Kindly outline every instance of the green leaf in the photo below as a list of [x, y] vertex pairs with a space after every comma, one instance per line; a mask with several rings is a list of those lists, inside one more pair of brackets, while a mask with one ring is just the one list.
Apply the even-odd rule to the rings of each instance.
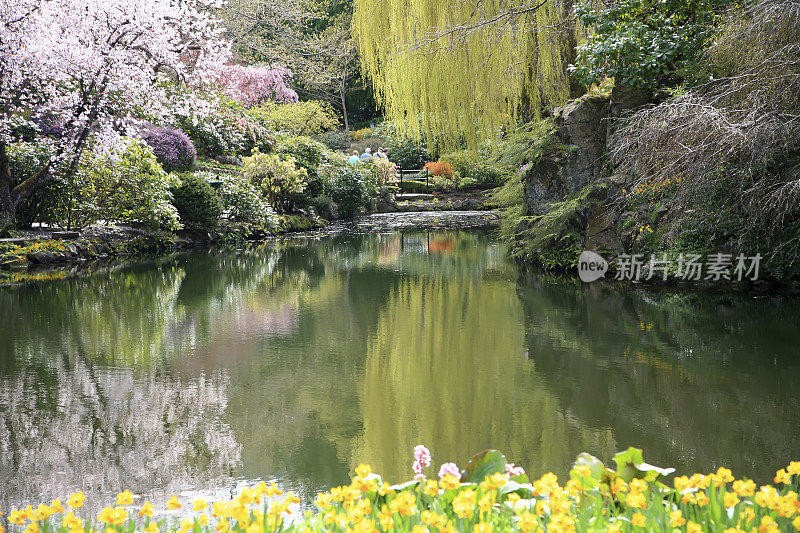
[[618, 453], [613, 457], [617, 465], [617, 473], [624, 481], [629, 482], [635, 478], [643, 479], [648, 482], [654, 481], [660, 476], [665, 476], [672, 473], [676, 470], [672, 468], [662, 468], [651, 465], [644, 462], [643, 457], [642, 450], [637, 448], [629, 447], [626, 451]]
[[411, 480], [403, 483], [390, 486], [389, 489], [394, 491], [399, 492], [419, 484], [421, 480]]
[[528, 499], [533, 497], [533, 485], [526, 483], [519, 483], [512, 480], [507, 483], [499, 489], [498, 494], [500, 496], [516, 493], [523, 499]]
[[505, 456], [500, 452], [496, 450], [485, 450], [472, 457], [466, 467], [462, 472], [461, 478], [461, 482], [481, 483], [487, 475], [505, 472], [507, 462]]

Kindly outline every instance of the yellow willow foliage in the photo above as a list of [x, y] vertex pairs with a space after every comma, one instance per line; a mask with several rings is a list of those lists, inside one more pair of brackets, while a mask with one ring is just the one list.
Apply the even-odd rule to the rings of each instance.
[[535, 369], [535, 363], [522, 358], [526, 348], [525, 330], [514, 325], [521, 323], [523, 313], [515, 287], [505, 282], [475, 279], [452, 280], [435, 278], [404, 280], [392, 294], [379, 317], [376, 335], [367, 344], [365, 369], [360, 387], [360, 399], [364, 430], [353, 450], [351, 469], [365, 458], [390, 481], [399, 481], [411, 474], [408, 450], [424, 442], [434, 455], [435, 465], [428, 474], [435, 476], [439, 464], [450, 460], [462, 465], [478, 450], [496, 446], [534, 472], [556, 469], [564, 473], [575, 458], [576, 450], [589, 449], [600, 455], [613, 452], [617, 445], [609, 429], [592, 427], [584, 421], [567, 417], [560, 399]]
[[[538, 9], [525, 11], [535, 5], [522, 0], [355, 0], [353, 30], [358, 40], [364, 73], [372, 80], [379, 104], [385, 107], [387, 116], [401, 131], [417, 139], [424, 137], [430, 142], [437, 136], [446, 145], [453, 145], [460, 138], [473, 145], [480, 137], [489, 135], [513, 121], [524, 107], [537, 116], [542, 106], [557, 105], [569, 97], [569, 80], [565, 68], [570, 59], [576, 36], [565, 22], [569, 9], [562, 0], [545, 0]], [[523, 13], [513, 16], [502, 16], [510, 10]]]

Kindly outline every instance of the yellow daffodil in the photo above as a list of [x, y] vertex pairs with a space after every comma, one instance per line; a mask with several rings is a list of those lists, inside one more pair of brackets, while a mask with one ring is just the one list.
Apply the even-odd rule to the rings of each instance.
[[152, 503], [146, 500], [141, 508], [137, 513], [139, 517], [152, 517], [155, 509]]
[[112, 526], [122, 525], [126, 521], [128, 516], [127, 512], [124, 508], [118, 507], [116, 508], [106, 507], [102, 509], [97, 518], [98, 521], [103, 522], [107, 525]]
[[83, 492], [79, 491], [71, 494], [66, 504], [74, 509], [82, 507], [84, 503], [86, 497]]
[[62, 526], [70, 530], [83, 529], [83, 521], [75, 516], [71, 510], [70, 512], [66, 513], [62, 520]]
[[670, 513], [670, 525], [673, 527], [679, 527], [685, 524], [686, 522], [685, 518], [682, 515], [682, 510], [677, 510]]
[[739, 503], [740, 499], [735, 492], [726, 492], [723, 498], [724, 506], [727, 508], [733, 507]]
[[51, 502], [50, 508], [53, 514], [54, 513], [62, 513], [66, 510], [65, 509], [62, 504], [60, 499], [56, 499]]
[[172, 495], [167, 502], [167, 506], [169, 510], [176, 510], [182, 508], [183, 505], [179, 502], [176, 495]]
[[460, 487], [460, 480], [455, 476], [451, 474], [446, 474], [439, 480], [439, 485], [444, 491], [455, 489]]
[[425, 483], [425, 487], [424, 491], [426, 495], [433, 496], [437, 496], [439, 492], [438, 484], [436, 480], [427, 480]]
[[134, 500], [133, 499], [133, 494], [129, 490], [125, 490], [124, 492], [118, 493], [116, 503], [117, 506], [121, 506], [132, 505]]
[[790, 484], [791, 482], [791, 476], [786, 470], [782, 469], [777, 471], [774, 480], [775, 483]]

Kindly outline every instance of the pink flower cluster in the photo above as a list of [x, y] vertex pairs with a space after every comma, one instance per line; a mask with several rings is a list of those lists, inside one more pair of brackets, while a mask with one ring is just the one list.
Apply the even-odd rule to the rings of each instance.
[[414, 449], [414, 462], [412, 468], [415, 473], [415, 479], [421, 479], [425, 477], [423, 473], [422, 474], [423, 469], [429, 467], [431, 463], [431, 455], [429, 450], [423, 445], [417, 445]]
[[524, 468], [516, 466], [514, 463], [506, 463], [506, 472], [511, 476], [524, 475], [525, 473]]
[[298, 94], [286, 84], [292, 77], [292, 72], [285, 68], [272, 68], [264, 66], [245, 66], [233, 64], [228, 64], [219, 69], [217, 83], [223, 88], [223, 92], [231, 98], [240, 102], [246, 106], [254, 106], [269, 100], [273, 100], [279, 103], [293, 103], [298, 101]]
[[439, 479], [444, 478], [445, 475], [449, 474], [457, 478], [461, 478], [461, 473], [459, 468], [457, 464], [451, 462], [449, 463], [445, 463], [441, 465], [439, 472]]

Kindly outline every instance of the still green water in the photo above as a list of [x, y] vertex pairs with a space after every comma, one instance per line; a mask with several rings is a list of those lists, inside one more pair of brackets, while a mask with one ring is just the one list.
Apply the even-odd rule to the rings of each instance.
[[421, 443], [431, 448], [435, 467], [448, 460], [463, 463], [475, 452], [493, 446], [537, 476], [551, 470], [563, 477], [578, 452], [587, 451], [605, 460], [629, 445], [643, 447], [647, 461], [685, 473], [725, 466], [763, 482], [800, 452], [800, 304], [788, 298], [659, 292], [520, 273], [505, 257], [504, 248], [483, 233], [435, 232], [335, 236], [270, 243], [243, 251], [195, 252], [84, 278], [0, 289], [0, 502], [3, 507], [55, 498], [83, 488], [92, 498], [126, 488], [158, 502], [175, 492], [223, 497], [238, 483], [259, 479], [274, 480], [305, 495], [342, 482], [359, 462], [368, 462], [391, 482], [411, 478], [412, 448]]

